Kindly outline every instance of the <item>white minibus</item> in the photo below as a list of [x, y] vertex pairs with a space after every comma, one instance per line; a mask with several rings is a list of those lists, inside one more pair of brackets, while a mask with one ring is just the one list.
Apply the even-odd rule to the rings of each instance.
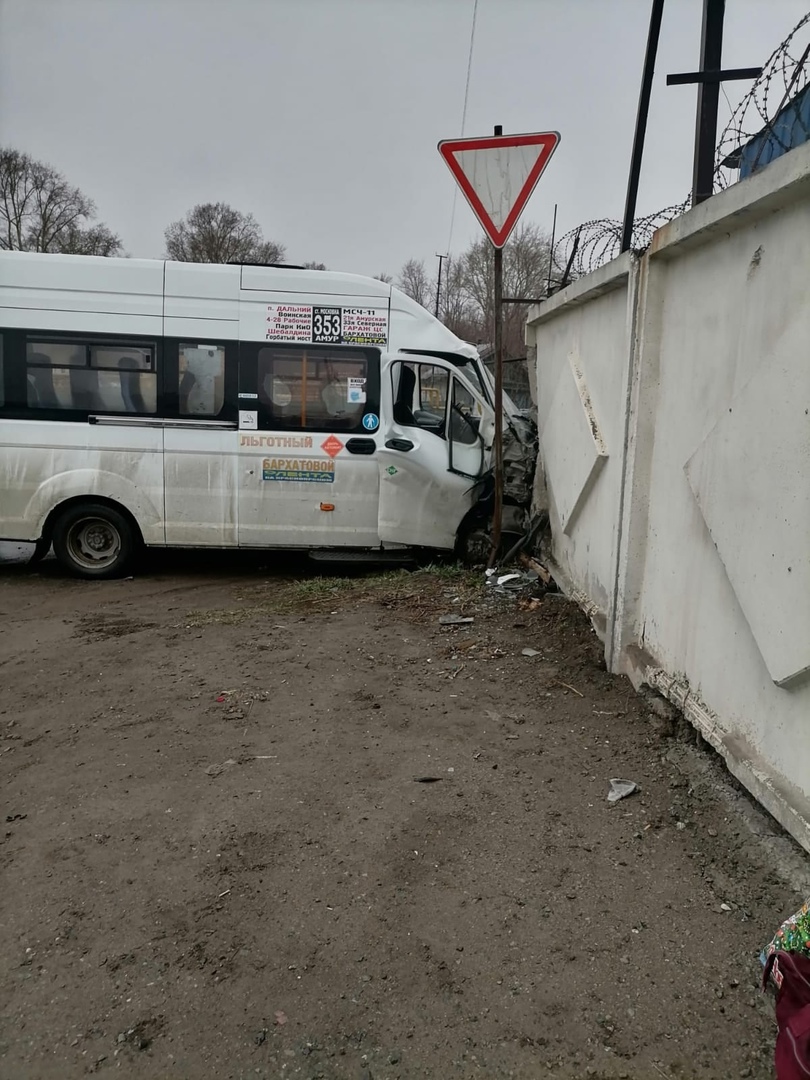
[[[282, 266], [216, 265], [0, 251], [0, 540], [36, 542], [39, 555], [50, 549], [72, 573], [94, 579], [127, 573], [140, 547], [305, 549], [339, 557], [427, 550], [464, 553], [486, 533], [492, 498], [488, 475], [494, 430], [492, 380], [475, 347], [462, 341], [413, 300], [380, 279]], [[507, 401], [505, 426], [514, 431], [521, 420]]]

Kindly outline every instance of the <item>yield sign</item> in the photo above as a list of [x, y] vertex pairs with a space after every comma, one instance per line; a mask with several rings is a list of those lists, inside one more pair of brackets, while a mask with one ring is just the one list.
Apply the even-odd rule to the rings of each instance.
[[481, 225], [496, 248], [504, 246], [560, 139], [558, 132], [538, 133], [440, 141], [438, 149], [457, 181]]

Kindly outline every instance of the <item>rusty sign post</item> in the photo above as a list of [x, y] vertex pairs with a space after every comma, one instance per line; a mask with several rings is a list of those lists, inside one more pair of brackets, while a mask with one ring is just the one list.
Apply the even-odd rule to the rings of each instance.
[[501, 126], [496, 126], [492, 137], [440, 141], [438, 149], [454, 176], [476, 217], [493, 245], [494, 253], [493, 311], [494, 325], [495, 379], [494, 409], [495, 415], [494, 448], [494, 505], [490, 565], [496, 561], [501, 541], [504, 478], [503, 461], [503, 345], [502, 322], [503, 288], [503, 248], [547, 164], [560, 141], [559, 132], [548, 132], [503, 136]]
[[[488, 566], [492, 567], [496, 563], [501, 542], [502, 526], [504, 478], [503, 459], [503, 326], [502, 318], [503, 302], [503, 247], [495, 244], [493, 252], [493, 316], [494, 322], [493, 337], [495, 368], [494, 407], [494, 499], [491, 547]], [[502, 126], [496, 124], [493, 136], [498, 137], [502, 136]]]

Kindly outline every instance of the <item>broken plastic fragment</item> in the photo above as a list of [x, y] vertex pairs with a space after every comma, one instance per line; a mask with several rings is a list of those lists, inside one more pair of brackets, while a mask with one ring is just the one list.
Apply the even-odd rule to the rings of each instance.
[[632, 781], [615, 778], [610, 778], [611, 789], [607, 796], [608, 802], [615, 803], [635, 793], [638, 789], [638, 785]]
[[519, 572], [513, 572], [502, 575], [497, 578], [497, 585], [501, 586], [508, 582], [520, 580], [522, 576]]

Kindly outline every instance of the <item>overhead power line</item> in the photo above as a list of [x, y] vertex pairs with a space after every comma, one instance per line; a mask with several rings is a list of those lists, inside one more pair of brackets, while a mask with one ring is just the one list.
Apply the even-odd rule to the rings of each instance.
[[[465, 133], [466, 120], [475, 35], [478, 5], [479, 0], [474, 0], [466, 76], [461, 125], [460, 136], [463, 137]], [[458, 186], [454, 184], [454, 190], [447, 250], [448, 256], [451, 250], [458, 193]]]

